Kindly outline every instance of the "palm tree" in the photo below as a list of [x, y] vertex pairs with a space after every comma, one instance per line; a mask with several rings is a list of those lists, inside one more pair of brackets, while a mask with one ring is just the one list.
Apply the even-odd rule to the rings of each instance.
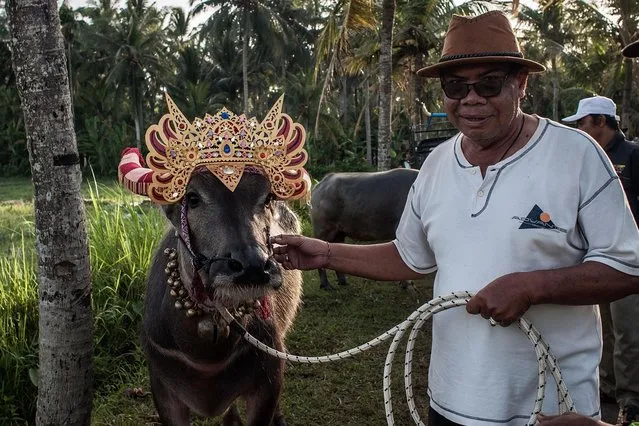
[[[344, 0], [338, 2], [330, 13], [316, 43], [316, 59], [313, 76], [314, 81], [318, 80], [321, 72], [323, 71], [323, 81], [317, 108], [313, 135], [316, 140], [319, 136], [320, 118], [322, 111], [322, 106], [325, 102], [329, 89], [330, 83], [334, 77], [349, 73], [343, 68], [347, 65], [341, 63], [349, 53], [351, 40], [353, 37], [364, 38], [372, 33], [376, 26], [376, 21], [370, 0]], [[350, 73], [356, 75], [357, 71]], [[328, 59], [328, 65], [324, 64]], [[341, 112], [345, 114], [346, 110]]]
[[[628, 44], [638, 36], [639, 5], [636, 1], [620, 0], [609, 0], [609, 4], [613, 11], [619, 18], [618, 25], [621, 41], [624, 46]], [[633, 61], [629, 58], [624, 58], [624, 75], [622, 97], [622, 109], [621, 120], [623, 124], [628, 125], [632, 122], [631, 117], [631, 107], [633, 76]], [[633, 133], [632, 127], [629, 134]]]
[[153, 81], [163, 74], [165, 66], [163, 59], [166, 55], [163, 22], [165, 13], [147, 5], [146, 0], [128, 0], [126, 8], [118, 16], [114, 26], [108, 33], [97, 33], [93, 36], [105, 44], [114, 62], [109, 71], [106, 81], [115, 87], [118, 92], [125, 90], [128, 94], [131, 105], [137, 145], [141, 150], [142, 128], [144, 121], [144, 113], [145, 97]]
[[392, 104], [392, 82], [391, 78], [392, 68], [393, 27], [395, 10], [395, 0], [382, 0], [381, 10], [380, 43], [379, 78], [379, 107], [378, 130], [378, 158], [377, 169], [381, 171], [390, 169], [391, 124]]
[[263, 54], [271, 60], [271, 64], [275, 64], [278, 59], [283, 59], [283, 49], [296, 37], [289, 21], [283, 17], [282, 12], [286, 7], [292, 8], [293, 4], [289, 1], [282, 2], [278, 0], [241, 0], [237, 1], [203, 0], [193, 8], [192, 14], [196, 15], [202, 12], [207, 8], [213, 8], [214, 12], [202, 28], [203, 37], [208, 32], [219, 32], [219, 28], [224, 28], [237, 34], [241, 40], [243, 112], [248, 115], [249, 103], [249, 63], [250, 59], [249, 50], [261, 50], [258, 55]]
[[38, 255], [39, 309], [39, 379], [36, 423], [44, 425], [86, 425], [90, 423], [92, 403], [92, 324], [90, 267], [84, 204], [80, 193], [81, 175], [72, 118], [71, 102], [65, 57], [65, 51], [56, 0], [38, 0], [32, 1], [8, 0], [7, 7], [10, 25], [12, 57], [25, 120], [34, 188], [34, 205], [36, 224], [36, 250]]

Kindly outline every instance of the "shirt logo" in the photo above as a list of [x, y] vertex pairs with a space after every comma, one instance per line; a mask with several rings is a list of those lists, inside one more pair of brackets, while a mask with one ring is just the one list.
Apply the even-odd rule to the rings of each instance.
[[531, 211], [530, 211], [526, 217], [513, 216], [512, 219], [519, 221], [521, 224], [519, 229], [543, 229], [550, 230], [554, 232], [562, 232], [566, 234], [567, 230], [556, 226], [552, 221], [550, 214], [542, 210], [539, 206], [535, 204]]

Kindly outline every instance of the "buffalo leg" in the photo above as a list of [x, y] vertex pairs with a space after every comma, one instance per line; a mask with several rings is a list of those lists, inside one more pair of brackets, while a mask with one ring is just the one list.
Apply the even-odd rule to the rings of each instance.
[[153, 398], [161, 423], [165, 426], [188, 426], [190, 423], [190, 409], [176, 397], [159, 379], [155, 378], [155, 380], [151, 374], [151, 386]]
[[[268, 373], [267, 377], [264, 377], [261, 385], [256, 391], [246, 398], [247, 408], [247, 424], [250, 426], [271, 426], [275, 420], [276, 414], [280, 414], [279, 407], [279, 399], [281, 394], [282, 386], [284, 362], [281, 360], [271, 360], [262, 365]], [[282, 350], [283, 346], [280, 342], [274, 342], [273, 347], [278, 350]]]
[[[346, 277], [343, 273], [339, 272], [336, 271], [336, 275], [338, 280], [338, 285], [343, 286], [348, 285], [347, 280], [346, 282]], [[337, 233], [334, 237], [331, 242], [340, 243], [344, 243], [346, 238], [346, 235], [342, 233]]]
[[239, 412], [235, 403], [233, 403], [225, 412], [223, 416], [222, 422], [222, 426], [244, 426], [240, 416]]
[[336, 272], [337, 278], [338, 280], [338, 284], [342, 286], [348, 285], [348, 282], [346, 281], [346, 277], [343, 273], [339, 272]]
[[320, 288], [326, 290], [334, 290], [334, 288], [330, 283], [327, 277], [326, 270], [322, 268], [318, 268], [318, 271], [320, 279]]
[[273, 419], [272, 426], [287, 426], [287, 424], [278, 404], [277, 410], [276, 408], [276, 413]]
[[275, 414], [277, 406], [277, 402], [279, 397], [279, 392], [273, 392], [273, 389], [263, 391], [258, 397], [247, 399], [247, 424], [250, 426], [271, 426], [275, 418]]

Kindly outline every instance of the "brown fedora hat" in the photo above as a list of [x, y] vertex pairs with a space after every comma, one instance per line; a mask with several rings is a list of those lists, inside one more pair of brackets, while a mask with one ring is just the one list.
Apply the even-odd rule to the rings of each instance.
[[426, 77], [439, 77], [441, 69], [461, 65], [483, 63], [519, 63], [533, 73], [546, 71], [544, 66], [532, 60], [524, 59], [515, 34], [506, 15], [499, 11], [491, 11], [475, 17], [468, 17], [457, 15], [453, 15], [446, 34], [441, 58], [438, 63], [420, 69], [416, 74]]
[[637, 40], [625, 46], [622, 51], [622, 55], [626, 57], [633, 58], [639, 57], [639, 40]]

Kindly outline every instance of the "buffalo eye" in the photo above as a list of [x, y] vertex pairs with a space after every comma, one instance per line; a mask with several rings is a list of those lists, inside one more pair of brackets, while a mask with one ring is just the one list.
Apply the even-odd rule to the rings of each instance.
[[200, 197], [195, 193], [188, 193], [186, 196], [187, 205], [189, 209], [196, 208], [200, 205], [202, 201]]

